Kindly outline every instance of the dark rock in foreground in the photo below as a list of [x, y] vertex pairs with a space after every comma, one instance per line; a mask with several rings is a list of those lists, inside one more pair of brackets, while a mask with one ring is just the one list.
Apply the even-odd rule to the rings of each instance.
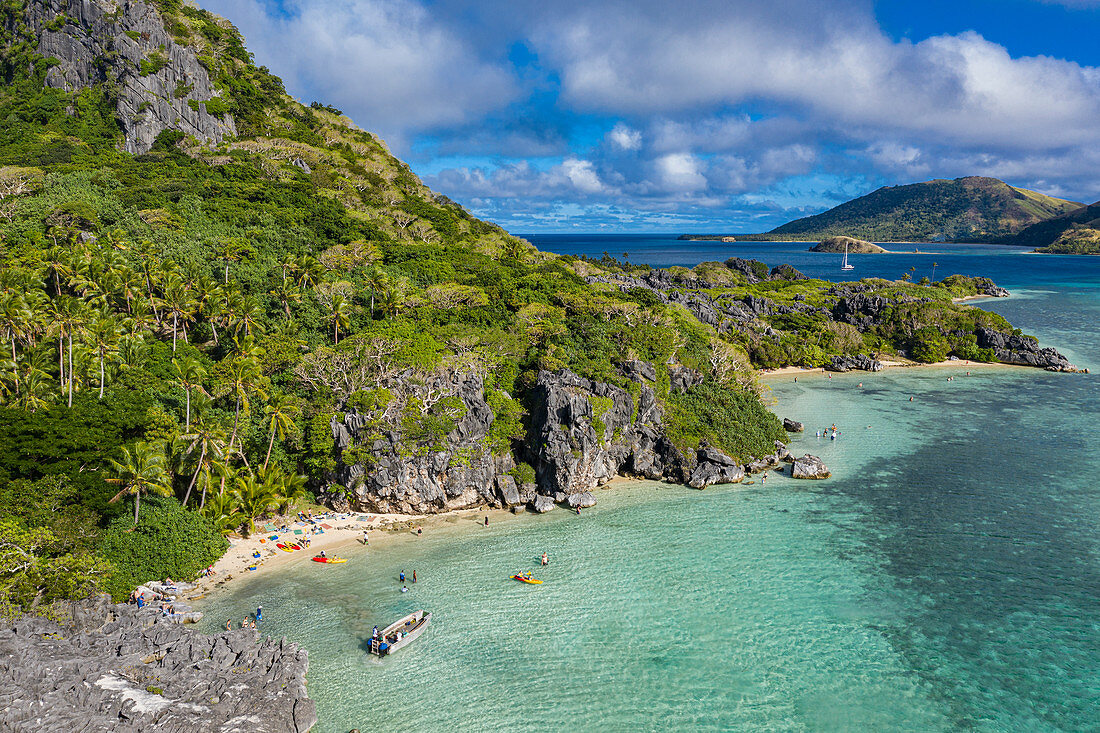
[[791, 470], [791, 477], [797, 479], [825, 479], [830, 477], [831, 473], [821, 459], [809, 454], [807, 454], [799, 458], [794, 459]]
[[804, 427], [803, 423], [786, 418], [783, 418], [782, 424], [785, 431], [793, 433], [799, 433], [804, 431]]
[[157, 609], [110, 604], [106, 597], [74, 608], [72, 623], [64, 626], [40, 617], [22, 616], [0, 630], [0, 730], [17, 732], [62, 731], [111, 731], [121, 733], [155, 730], [187, 732], [244, 731], [251, 733], [299, 733], [309, 730], [317, 721], [315, 706], [306, 693], [307, 652], [284, 640], [262, 639], [258, 631], [242, 629], [210, 635], [190, 631], [161, 617]]

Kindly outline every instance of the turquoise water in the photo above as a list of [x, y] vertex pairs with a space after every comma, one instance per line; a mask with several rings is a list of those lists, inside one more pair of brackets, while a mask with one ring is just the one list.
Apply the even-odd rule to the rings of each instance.
[[[207, 606], [209, 630], [264, 603], [265, 631], [303, 643], [310, 652], [309, 688], [322, 718], [316, 730], [731, 730], [818, 731], [876, 730], [1081, 731], [1100, 728], [1100, 457], [1094, 447], [1100, 416], [1096, 377], [999, 368], [972, 371], [959, 368], [773, 381], [777, 414], [806, 421], [809, 433], [792, 441], [792, 450], [818, 453], [835, 472], [827, 482], [794, 482], [774, 473], [766, 484], [703, 490], [640, 481], [597, 492], [599, 506], [578, 516], [562, 512], [505, 519], [484, 528], [464, 519], [376, 549], [355, 548], [345, 566], [318, 566], [303, 558], [269, 576], [250, 579]], [[1100, 367], [1100, 258], [1056, 261], [1016, 254], [1005, 258], [1039, 265], [1013, 270], [1015, 297], [988, 305], [1085, 365]], [[362, 650], [372, 629], [420, 606], [434, 611], [432, 627], [414, 644], [380, 663]], [[540, 587], [507, 580], [516, 569], [534, 569], [543, 550], [552, 556]], [[816, 439], [812, 431], [836, 422], [843, 432], [837, 441]], [[416, 569], [419, 581], [402, 595], [396, 574]]]

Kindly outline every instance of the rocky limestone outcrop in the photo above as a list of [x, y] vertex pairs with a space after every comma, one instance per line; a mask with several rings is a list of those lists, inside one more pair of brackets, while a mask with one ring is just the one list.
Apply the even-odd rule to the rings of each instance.
[[1049, 371], [1068, 372], [1078, 372], [1077, 367], [1069, 362], [1066, 357], [1053, 348], [1040, 348], [1035, 338], [1016, 334], [1007, 334], [980, 327], [976, 332], [978, 347], [991, 349], [998, 362], [1043, 368]]
[[284, 640], [263, 639], [257, 631], [244, 629], [207, 635], [165, 621], [155, 609], [112, 604], [105, 597], [73, 607], [72, 621], [63, 625], [40, 617], [24, 616], [0, 627], [0, 730], [31, 733], [46, 731], [108, 731], [130, 733], [153, 730], [194, 732], [246, 730], [255, 733], [303, 733], [317, 722], [316, 710], [306, 691], [307, 652]]
[[589, 508], [595, 506], [597, 502], [591, 492], [585, 491], [570, 495], [566, 498], [566, 505], [573, 509], [584, 508]]
[[791, 477], [797, 479], [828, 479], [832, 474], [820, 458], [806, 453], [804, 456], [793, 460], [791, 470]]
[[59, 63], [48, 70], [46, 85], [71, 92], [100, 83], [112, 82], [117, 100], [117, 112], [125, 137], [125, 151], [137, 154], [148, 152], [157, 136], [166, 129], [178, 130], [201, 141], [215, 143], [237, 133], [231, 114], [217, 115], [206, 110], [205, 102], [220, 96], [193, 48], [177, 44], [165, 30], [161, 15], [153, 5], [139, 0], [30, 0], [25, 3], [25, 21], [38, 39], [37, 54], [57, 59]]
[[534, 389], [529, 462], [535, 467], [540, 492], [552, 495], [559, 492], [568, 496], [604, 484], [616, 475], [627, 474], [656, 479], [675, 472], [676, 452], [661, 428], [661, 411], [653, 391], [642, 384], [637, 407], [629, 393], [618, 387], [585, 379], [568, 370], [557, 372], [540, 372]]
[[712, 447], [706, 446], [697, 450], [697, 463], [687, 480], [688, 486], [699, 490], [711, 485], [734, 483], [744, 480], [745, 472], [730, 456]]
[[885, 367], [882, 363], [863, 354], [853, 356], [849, 355], [839, 356], [833, 356], [830, 362], [825, 367], [828, 371], [842, 372], [855, 371], [853, 370], [877, 372], [880, 371]]
[[[441, 450], [409, 450], [397, 433], [372, 437], [366, 434], [367, 421], [353, 409], [345, 413], [342, 420], [335, 416], [330, 425], [340, 458], [332, 479], [334, 485], [322, 497], [333, 508], [377, 512], [432, 513], [476, 506], [526, 503], [513, 479], [505, 474], [515, 468], [511, 452], [495, 456], [486, 446], [488, 433], [494, 419], [493, 411], [485, 401], [483, 381], [479, 375], [454, 375], [451, 388], [465, 405], [465, 413], [446, 437]], [[357, 446], [357, 460], [344, 463], [345, 450]]]
[[538, 494], [530, 504], [531, 511], [538, 513], [545, 513], [554, 509], [556, 505], [552, 497], [542, 494]]
[[804, 431], [804, 426], [802, 422], [795, 421], [788, 418], [783, 418], [782, 425], [786, 432], [795, 433], [799, 433]]

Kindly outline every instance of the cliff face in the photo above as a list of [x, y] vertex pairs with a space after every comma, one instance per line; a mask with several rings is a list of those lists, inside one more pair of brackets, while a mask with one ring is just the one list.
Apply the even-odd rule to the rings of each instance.
[[[339, 464], [331, 479], [345, 489], [334, 488], [323, 496], [324, 502], [341, 510], [428, 513], [481, 506], [528, 506], [537, 511], [547, 511], [556, 501], [585, 507], [595, 502], [587, 492], [620, 475], [685, 482], [692, 478], [698, 488], [716, 483], [738, 483], [746, 472], [757, 472], [777, 463], [777, 456], [767, 456], [743, 467], [714, 448], [684, 453], [676, 449], [666, 434], [661, 408], [651, 385], [657, 378], [657, 368], [647, 362], [633, 361], [622, 364], [623, 374], [638, 384], [637, 399], [620, 387], [583, 378], [568, 370], [538, 373], [527, 437], [514, 446], [515, 454], [535, 468], [535, 483], [516, 482], [513, 452], [494, 453], [485, 443], [495, 417], [484, 401], [481, 378], [462, 378], [456, 393], [467, 407], [465, 417], [447, 437], [440, 449], [426, 453], [410, 451], [406, 438], [397, 432], [371, 438], [364, 415], [351, 411], [331, 423]], [[669, 376], [672, 389], [684, 392], [703, 377], [683, 367], [670, 366]]]
[[118, 118], [124, 133], [126, 152], [140, 154], [148, 151], [161, 131], [174, 128], [201, 141], [216, 143], [237, 133], [232, 115], [210, 113], [205, 103], [219, 96], [193, 48], [177, 44], [166, 32], [161, 14], [150, 4], [134, 0], [28, 0], [24, 12], [24, 22], [37, 39], [39, 55], [59, 61], [47, 72], [46, 83], [50, 87], [72, 91], [107, 82], [116, 93]]

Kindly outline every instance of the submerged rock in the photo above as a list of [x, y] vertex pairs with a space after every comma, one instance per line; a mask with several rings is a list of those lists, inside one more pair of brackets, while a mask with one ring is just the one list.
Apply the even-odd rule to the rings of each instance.
[[807, 454], [799, 458], [795, 459], [792, 465], [791, 472], [792, 478], [801, 479], [825, 479], [830, 477], [832, 474], [820, 458], [809, 454]]

